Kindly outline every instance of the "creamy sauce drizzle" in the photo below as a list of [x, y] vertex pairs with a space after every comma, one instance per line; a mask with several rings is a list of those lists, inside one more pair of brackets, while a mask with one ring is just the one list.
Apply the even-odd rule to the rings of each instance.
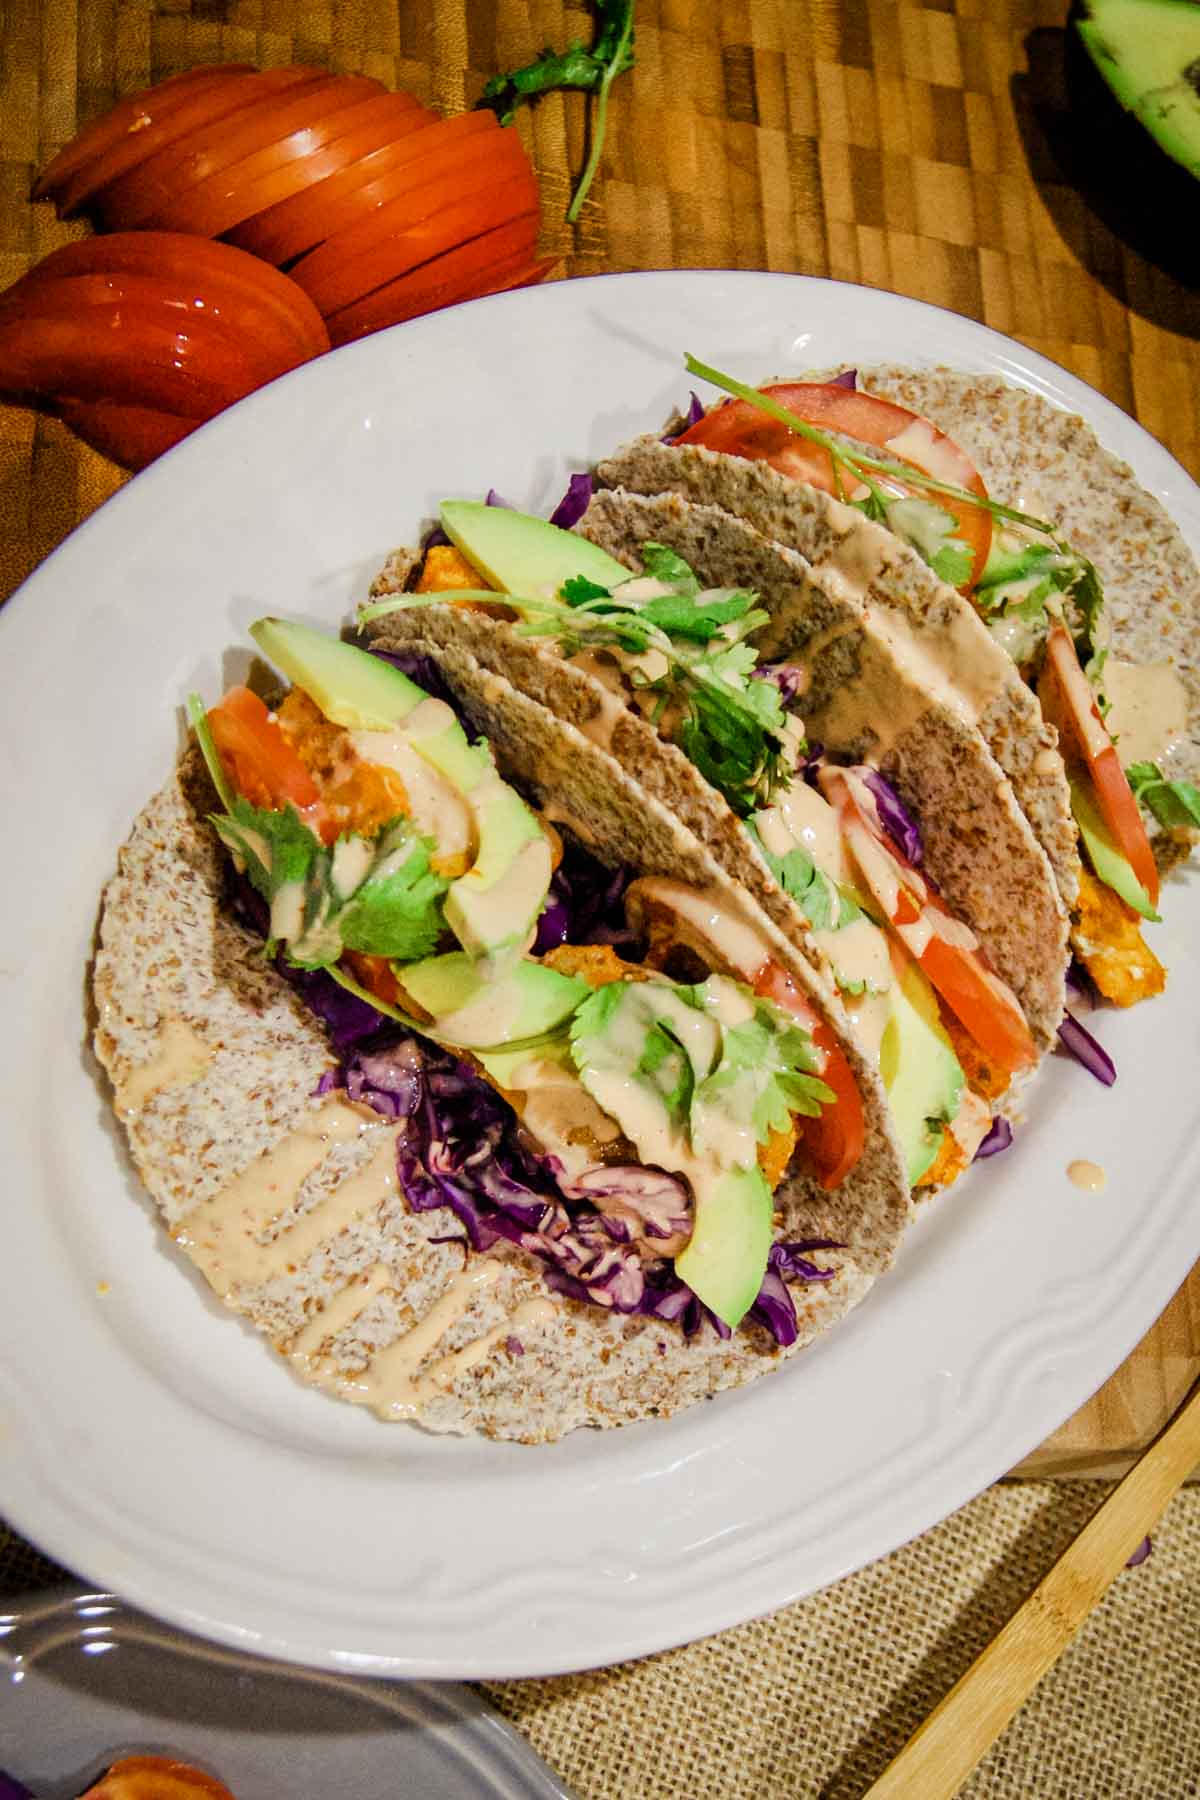
[[414, 739], [434, 737], [441, 728], [438, 721], [444, 713], [446, 725], [455, 722], [453, 712], [442, 702], [430, 698], [421, 703], [392, 729], [352, 732], [351, 741], [357, 754], [367, 761], [392, 769], [400, 776], [405, 788], [414, 822], [421, 833], [435, 839], [440, 857], [470, 856], [474, 851], [475, 833], [473, 814], [466, 798], [452, 782], [421, 753]]
[[725, 965], [726, 971], [750, 982], [772, 955], [758, 930], [735, 915], [710, 889], [693, 887], [664, 877], [643, 877], [632, 884], [626, 897], [627, 911], [634, 922], [642, 902], [651, 913], [656, 904], [674, 913], [694, 940], [699, 939]]
[[1106, 1185], [1106, 1173], [1102, 1167], [1091, 1161], [1084, 1159], [1075, 1159], [1067, 1166], [1067, 1174], [1073, 1185], [1082, 1190], [1095, 1193], [1101, 1192]]
[[[331, 1098], [272, 1150], [257, 1159], [225, 1188], [187, 1214], [173, 1234], [220, 1296], [227, 1300], [241, 1283], [262, 1283], [299, 1265], [323, 1242], [395, 1189], [395, 1128], [365, 1109]], [[380, 1140], [367, 1164], [265, 1245], [256, 1240], [289, 1211], [306, 1179], [319, 1169], [334, 1146], [368, 1133], [377, 1133]]]
[[585, 1089], [575, 1071], [548, 1057], [532, 1056], [512, 1071], [510, 1093], [516, 1112], [535, 1141], [560, 1159], [570, 1177], [595, 1163], [597, 1150], [621, 1136], [618, 1127]]
[[345, 1378], [338, 1388], [345, 1397], [366, 1406], [384, 1419], [410, 1419], [419, 1416], [423, 1402], [434, 1395], [442, 1384], [432, 1379], [432, 1373], [419, 1374], [420, 1364], [469, 1309], [476, 1296], [500, 1279], [501, 1264], [484, 1260], [470, 1263], [452, 1282], [417, 1325], [373, 1357], [361, 1374]]
[[153, 1095], [165, 1088], [189, 1084], [200, 1077], [212, 1059], [213, 1051], [192, 1027], [182, 1020], [172, 1018], [165, 1020], [159, 1032], [153, 1055], [149, 1061], [134, 1068], [115, 1090], [115, 1109], [120, 1117], [128, 1119], [139, 1113]]
[[1118, 755], [1123, 766], [1142, 761], [1156, 762], [1169, 776], [1171, 759], [1185, 745], [1187, 730], [1187, 695], [1176, 669], [1168, 662], [1136, 665], [1109, 657], [1105, 664], [1101, 684], [1111, 706], [1106, 721], [1110, 736], [1117, 740]]

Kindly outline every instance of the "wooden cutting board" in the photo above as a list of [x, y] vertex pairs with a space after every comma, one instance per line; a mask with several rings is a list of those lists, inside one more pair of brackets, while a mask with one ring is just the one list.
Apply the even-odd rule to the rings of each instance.
[[[585, 109], [579, 96], [551, 96], [520, 122], [543, 184], [543, 243], [567, 275], [653, 267], [743, 267], [793, 271], [865, 283], [943, 305], [1008, 333], [1090, 381], [1154, 432], [1194, 474], [1200, 467], [1200, 297], [1128, 248], [1067, 177], [1054, 147], [1069, 119], [1063, 75], [1065, 0], [637, 0], [637, 70], [614, 84], [605, 162], [577, 229], [565, 224], [565, 207], [585, 153]], [[452, 114], [474, 103], [488, 75], [591, 33], [589, 11], [552, 0], [70, 0], [28, 0], [0, 10], [0, 288], [53, 246], [84, 232], [27, 201], [33, 173], [77, 128], [122, 95], [193, 64], [238, 60], [269, 66], [298, 61], [371, 74]], [[1194, 1272], [1149, 1335], [1096, 1398], [1020, 1467], [1019, 1474], [1118, 1473], [1150, 1439], [1200, 1372], [1200, 1272]], [[121, 473], [52, 422], [0, 405], [0, 599], [121, 483]]]

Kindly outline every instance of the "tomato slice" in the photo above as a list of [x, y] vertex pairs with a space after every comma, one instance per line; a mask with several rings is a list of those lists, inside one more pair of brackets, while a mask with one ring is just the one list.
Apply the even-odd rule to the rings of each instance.
[[231, 64], [192, 68], [126, 98], [75, 135], [51, 161], [33, 186], [32, 200], [54, 199], [59, 191], [76, 173], [132, 135], [145, 130], [153, 123], [167, 116], [185, 99], [227, 82], [230, 77], [255, 72], [251, 64]]
[[169, 144], [176, 142], [197, 127], [228, 116], [261, 97], [314, 79], [325, 72], [299, 66], [255, 74], [235, 75], [211, 84], [194, 84], [178, 104], [144, 128], [132, 132], [80, 168], [61, 189], [58, 201], [59, 217], [68, 217], [86, 207], [97, 193]]
[[1116, 844], [1149, 897], [1151, 905], [1156, 908], [1160, 890], [1159, 875], [1142, 815], [1096, 702], [1095, 695], [1080, 664], [1070, 632], [1060, 623], [1049, 629], [1044, 665], [1038, 684], [1038, 694], [1046, 719], [1057, 728], [1065, 759], [1084, 766], [1101, 814]]
[[[335, 311], [462, 242], [538, 208], [538, 188], [532, 170], [527, 166], [508, 180], [492, 181], [427, 216], [396, 227], [395, 218], [410, 216], [411, 201], [405, 200], [380, 208], [367, 233], [362, 227], [338, 234], [296, 265], [291, 273], [324, 314]], [[341, 239], [353, 236], [359, 247], [355, 255], [343, 250]]]
[[135, 232], [97, 235], [61, 246], [43, 259], [0, 297], [0, 309], [12, 298], [26, 304], [35, 284], [51, 283], [64, 276], [146, 274], [158, 278], [162, 294], [193, 301], [242, 306], [246, 329], [263, 333], [283, 345], [291, 343], [308, 355], [320, 354], [329, 347], [328, 331], [306, 294], [278, 270], [235, 248], [181, 233]]
[[319, 793], [314, 779], [263, 701], [249, 689], [241, 685], [230, 690], [218, 705], [209, 711], [207, 718], [221, 762], [233, 787], [255, 807], [281, 811], [290, 802], [302, 815], [319, 806]]
[[[961, 448], [929, 421], [886, 399], [834, 383], [773, 383], [762, 390], [807, 423], [872, 447], [944, 481], [985, 498], [988, 493], [979, 473]], [[764, 460], [782, 473], [833, 494], [841, 492], [830, 454], [743, 399], [720, 402], [676, 440], [751, 460]], [[970, 546], [973, 558], [971, 575], [960, 591], [967, 592], [981, 576], [991, 543], [992, 521], [988, 511], [914, 485], [912, 492], [929, 499], [955, 518], [957, 535]]]
[[249, 218], [301, 192], [391, 141], [399, 124], [430, 117], [408, 95], [377, 95], [351, 105], [287, 135], [200, 182], [179, 190], [146, 224], [215, 238], [229, 232]]
[[314, 183], [312, 188], [272, 206], [229, 233], [229, 241], [279, 266], [312, 249], [341, 227], [345, 217], [343, 209], [347, 196], [413, 158], [422, 156], [426, 145], [437, 140], [426, 135], [432, 132], [471, 136], [495, 126], [493, 115], [470, 112], [442, 122], [422, 109], [398, 121], [390, 141], [379, 148], [367, 148], [358, 160]]
[[1008, 1074], [1037, 1062], [1037, 1050], [1018, 1001], [1008, 985], [991, 969], [975, 935], [947, 911], [930, 882], [905, 858], [879, 824], [870, 790], [852, 770], [826, 766], [820, 776], [822, 790], [839, 811], [844, 841], [890, 928], [985, 1054]]
[[235, 1800], [230, 1790], [219, 1781], [194, 1766], [161, 1756], [135, 1756], [120, 1759], [111, 1766], [103, 1778], [87, 1790], [81, 1800]]
[[139, 471], [193, 430], [199, 422], [152, 409], [109, 402], [85, 402], [62, 400], [53, 408], [59, 418], [88, 445], [130, 471]]
[[382, 92], [381, 85], [365, 77], [338, 77], [322, 74], [295, 84], [283, 92], [250, 96], [237, 115], [218, 124], [203, 123], [103, 188], [92, 205], [105, 229], [149, 228], [160, 222], [180, 192], [208, 179], [292, 132], [313, 126], [326, 116]]
[[818, 1016], [785, 970], [771, 960], [761, 966], [753, 981], [754, 992], [796, 1017], [806, 1027], [823, 1058], [820, 1077], [835, 1092], [834, 1104], [823, 1107], [819, 1116], [797, 1119], [798, 1130], [810, 1154], [821, 1185], [828, 1189], [836, 1188], [856, 1166], [862, 1154], [865, 1138], [865, 1121], [861, 1095], [848, 1062], [830, 1026]]
[[104, 400], [155, 408], [195, 420], [209, 418], [256, 385], [241, 357], [230, 360], [225, 342], [205, 320], [181, 328], [178, 315], [170, 307], [121, 305], [96, 307], [69, 317], [29, 317], [0, 321], [0, 394], [19, 401]]
[[534, 211], [442, 254], [413, 272], [381, 287], [360, 302], [331, 315], [328, 324], [331, 340], [338, 345], [379, 329], [469, 298], [538, 280], [555, 264], [552, 257], [533, 264], [532, 259], [540, 219]]

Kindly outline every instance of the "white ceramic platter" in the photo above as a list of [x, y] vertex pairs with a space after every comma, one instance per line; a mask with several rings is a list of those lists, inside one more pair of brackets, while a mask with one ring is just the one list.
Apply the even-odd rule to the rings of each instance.
[[[433, 1676], [526, 1675], [607, 1663], [718, 1630], [812, 1591], [925, 1530], [1020, 1459], [1096, 1389], [1148, 1328], [1200, 1252], [1195, 1096], [1200, 1010], [1194, 888], [1172, 884], [1155, 941], [1172, 973], [1167, 997], [1098, 1025], [1121, 1073], [1111, 1092], [1059, 1057], [1040, 1077], [1015, 1147], [925, 1210], [894, 1271], [846, 1323], [771, 1378], [666, 1422], [575, 1436], [550, 1449], [431, 1438], [305, 1391], [185, 1270], [139, 1196], [86, 1042], [83, 993], [98, 896], [133, 816], [169, 770], [188, 688], [213, 696], [244, 667], [247, 623], [267, 611], [332, 626], [349, 616], [383, 557], [448, 495], [499, 491], [536, 510], [557, 500], [569, 471], [660, 420], [687, 394], [683, 350], [749, 379], [795, 367], [887, 360], [995, 371], [1083, 414], [1169, 507], [1200, 550], [1200, 493], [1162, 448], [1113, 406], [1048, 362], [977, 324], [893, 295], [797, 277], [711, 272], [623, 276], [561, 284], [454, 309], [374, 337], [296, 372], [214, 421], [119, 493], [33, 576], [0, 619], [0, 745], [6, 878], [0, 886], [0, 1090], [6, 1115], [0, 1266], [0, 1508], [55, 1558], [159, 1615], [225, 1643], [340, 1670]], [[1104, 1193], [1079, 1192], [1064, 1171], [1080, 1155], [1106, 1166]]]

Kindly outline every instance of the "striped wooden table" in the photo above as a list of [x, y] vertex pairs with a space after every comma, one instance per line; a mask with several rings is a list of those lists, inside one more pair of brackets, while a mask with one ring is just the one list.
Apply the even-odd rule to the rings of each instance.
[[[614, 85], [605, 163], [577, 228], [565, 224], [565, 207], [586, 151], [583, 101], [553, 94], [520, 121], [543, 184], [543, 246], [569, 274], [658, 267], [764, 268], [838, 277], [942, 304], [1012, 335], [1095, 385], [1154, 432], [1194, 474], [1200, 469], [1200, 297], [1126, 246], [1078, 189], [1064, 79], [1064, 0], [638, 0], [637, 69]], [[0, 13], [0, 287], [82, 228], [56, 223], [49, 207], [28, 204], [32, 174], [77, 128], [124, 94], [193, 64], [238, 60], [269, 67], [299, 60], [373, 75], [451, 114], [472, 105], [489, 75], [591, 31], [587, 9], [538, 0], [24, 0], [16, 0]], [[1200, 1274], [1194, 1274], [1121, 1371], [1020, 1472], [1116, 1472], [1154, 1432], [1200, 1370]], [[0, 405], [0, 598], [122, 482], [121, 473], [53, 422]]]

